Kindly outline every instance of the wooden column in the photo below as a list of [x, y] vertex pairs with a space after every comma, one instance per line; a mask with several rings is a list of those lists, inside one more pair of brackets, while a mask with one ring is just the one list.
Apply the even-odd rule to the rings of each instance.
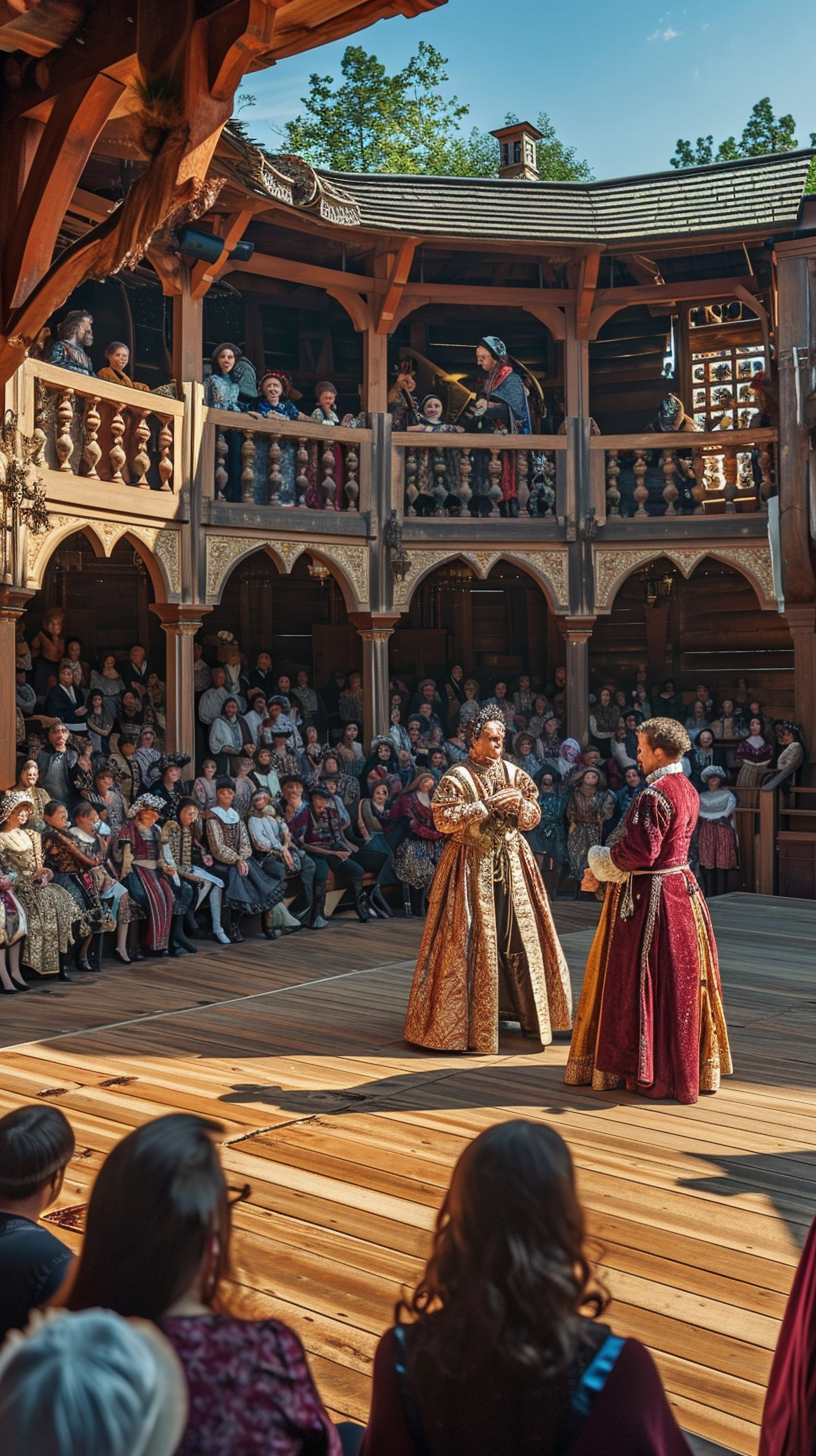
[[368, 613], [349, 613], [349, 620], [355, 626], [363, 644], [364, 743], [366, 753], [372, 739], [376, 734], [387, 733], [390, 726], [389, 661], [388, 643], [400, 614], [383, 615]]
[[8, 789], [16, 783], [16, 637], [17, 624], [34, 592], [23, 588], [17, 588], [7, 585], [0, 585], [0, 778], [0, 789]]
[[562, 620], [566, 645], [567, 693], [567, 734], [583, 745], [588, 741], [589, 689], [589, 658], [588, 645], [595, 622], [595, 617], [568, 617]]
[[377, 332], [373, 319], [363, 334], [364, 356], [363, 408], [369, 413], [385, 413], [387, 409], [388, 379], [387, 374], [387, 358], [388, 336]]
[[807, 757], [805, 762], [816, 763], [816, 605], [808, 604], [800, 606], [786, 605], [785, 617], [791, 633], [794, 649], [794, 716], [802, 727]]
[[180, 397], [182, 383], [201, 382], [203, 378], [203, 299], [191, 297], [191, 270], [183, 264], [180, 269], [181, 292], [173, 295], [173, 371]]
[[193, 639], [201, 627], [203, 617], [211, 611], [212, 607], [175, 604], [154, 604], [150, 608], [159, 618], [167, 639], [166, 680], [167, 751], [189, 753], [193, 759], [195, 751], [194, 683], [194, 662]]
[[811, 371], [808, 367], [808, 350], [816, 344], [809, 327], [816, 298], [816, 282], [811, 272], [813, 260], [804, 255], [785, 256], [784, 243], [778, 250], [778, 342], [779, 412], [778, 482], [783, 593], [786, 606], [810, 604], [816, 600], [816, 585], [809, 552], [809, 438], [797, 397], [797, 379], [801, 398], [810, 392]]

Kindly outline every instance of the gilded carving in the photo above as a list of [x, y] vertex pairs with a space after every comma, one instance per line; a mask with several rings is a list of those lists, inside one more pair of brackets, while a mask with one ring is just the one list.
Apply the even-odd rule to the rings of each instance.
[[395, 580], [393, 598], [394, 606], [400, 608], [407, 607], [419, 578], [432, 568], [445, 562], [457, 559], [464, 554], [447, 548], [439, 549], [418, 549], [411, 547], [410, 554], [410, 566], [403, 580]]
[[453, 560], [462, 559], [471, 564], [480, 578], [485, 579], [494, 565], [502, 559], [528, 567], [548, 588], [555, 612], [565, 612], [568, 608], [568, 578], [567, 555], [563, 548], [537, 551], [509, 550], [462, 550], [417, 548], [412, 545], [410, 549], [410, 567], [402, 581], [395, 581], [393, 600], [395, 608], [406, 608], [420, 579], [431, 569]]
[[156, 555], [163, 565], [169, 588], [172, 594], [180, 596], [182, 591], [181, 566], [181, 537], [179, 531], [163, 528], [158, 531], [153, 549]]
[[596, 547], [593, 553], [595, 576], [595, 608], [598, 613], [609, 613], [612, 609], [617, 592], [624, 579], [638, 566], [663, 557], [677, 565], [685, 578], [689, 579], [696, 567], [708, 556], [733, 566], [748, 578], [756, 591], [763, 609], [772, 609], [776, 607], [770, 551], [767, 544], [759, 544], [748, 546], [709, 546], [701, 548], [683, 548], [667, 546], [636, 549]]
[[506, 552], [506, 560], [517, 561], [526, 565], [547, 583], [553, 607], [556, 613], [567, 612], [569, 604], [568, 569], [568, 555], [564, 549], [552, 550]]
[[294, 563], [303, 552], [313, 552], [336, 565], [349, 589], [355, 608], [367, 607], [369, 595], [369, 565], [367, 545], [303, 540], [294, 541], [269, 538], [227, 537], [208, 535], [206, 561], [206, 590], [208, 602], [218, 602], [225, 580], [235, 563], [244, 556], [267, 547], [280, 559], [286, 573], [290, 572]]
[[44, 552], [46, 552], [46, 561], [54, 549], [54, 535], [59, 535], [69, 527], [80, 531], [85, 523], [73, 517], [49, 512], [49, 530], [39, 535], [27, 533], [26, 571], [28, 584], [36, 589], [41, 585], [41, 575], [38, 571], [38, 563]]

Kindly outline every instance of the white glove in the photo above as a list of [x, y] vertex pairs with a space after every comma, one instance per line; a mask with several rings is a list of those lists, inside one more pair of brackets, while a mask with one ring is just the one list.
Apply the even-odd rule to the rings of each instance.
[[591, 872], [599, 882], [624, 882], [628, 877], [628, 872], [617, 867], [611, 857], [611, 852], [608, 847], [595, 845], [588, 850], [588, 866]]

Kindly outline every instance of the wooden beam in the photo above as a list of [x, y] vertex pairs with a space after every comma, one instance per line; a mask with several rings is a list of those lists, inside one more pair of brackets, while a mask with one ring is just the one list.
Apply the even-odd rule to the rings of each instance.
[[566, 317], [563, 309], [554, 304], [526, 305], [525, 311], [537, 318], [551, 333], [556, 340], [563, 341], [566, 336]]
[[403, 290], [403, 297], [422, 296], [433, 302], [439, 301], [450, 303], [492, 307], [515, 307], [526, 309], [531, 305], [551, 304], [558, 305], [571, 305], [575, 297], [574, 289], [549, 289], [514, 287], [496, 287], [481, 285], [460, 285], [408, 283]]
[[369, 332], [373, 326], [369, 304], [361, 295], [346, 288], [336, 287], [329, 287], [324, 290], [327, 295], [339, 302], [349, 315], [357, 332]]
[[211, 94], [218, 100], [231, 100], [244, 75], [258, 58], [269, 50], [276, 18], [279, 12], [274, 3], [270, 5], [266, 0], [233, 0], [233, 3], [218, 11], [211, 17], [209, 25], [209, 77]]
[[744, 276], [694, 280], [677, 283], [655, 284], [598, 290], [596, 294], [596, 306], [605, 306], [614, 303], [620, 308], [636, 304], [692, 302], [714, 299], [724, 296], [735, 296], [736, 287], [741, 286], [752, 292], [759, 291], [759, 282], [753, 274]]
[[578, 338], [586, 338], [596, 292], [600, 261], [600, 252], [593, 252], [581, 260], [579, 267], [576, 306], [576, 334]]
[[379, 311], [377, 326], [377, 332], [383, 334], [391, 333], [395, 327], [394, 318], [402, 298], [403, 291], [409, 276], [418, 242], [417, 238], [405, 238], [402, 243], [396, 256], [387, 281], [387, 290]]
[[100, 74], [72, 88], [60, 96], [43, 131], [15, 214], [14, 225], [3, 265], [3, 296], [6, 308], [18, 306], [49, 269], [59, 229], [98, 135], [124, 89], [122, 83]]
[[247, 262], [235, 262], [231, 271], [277, 278], [291, 282], [309, 284], [327, 290], [336, 287], [365, 294], [376, 291], [374, 279], [366, 276], [274, 256], [269, 254], [256, 252]]
[[230, 254], [240, 240], [254, 214], [255, 208], [248, 208], [219, 221], [219, 229], [216, 235], [222, 238], [224, 245], [220, 256], [211, 264], [202, 260], [193, 265], [191, 280], [191, 298], [196, 299], [203, 298], [216, 278], [227, 268], [230, 260]]

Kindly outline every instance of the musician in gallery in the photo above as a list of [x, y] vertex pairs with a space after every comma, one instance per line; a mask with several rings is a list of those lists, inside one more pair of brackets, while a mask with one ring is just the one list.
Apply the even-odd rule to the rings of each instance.
[[658, 717], [645, 720], [638, 729], [638, 762], [647, 780], [628, 808], [623, 835], [613, 846], [594, 846], [589, 852], [589, 869], [597, 880], [608, 884], [603, 910], [588, 961], [564, 1081], [606, 1091], [623, 1087], [651, 1098], [672, 1098], [682, 1103], [696, 1103], [700, 1091], [716, 1092], [722, 1075], [732, 1072], [715, 941], [706, 903], [688, 863], [689, 844], [698, 818], [699, 796], [683, 772], [682, 757], [691, 747], [685, 728], [673, 719]]
[[426, 924], [409, 1001], [404, 1034], [408, 1042], [431, 1049], [492, 1054], [498, 1051], [499, 1018], [519, 1021], [524, 1034], [548, 1045], [555, 1030], [568, 1030], [571, 1025], [571, 989], [568, 969], [553, 923], [546, 891], [523, 832], [533, 829], [540, 819], [537, 788], [528, 774], [502, 757], [506, 725], [488, 704], [474, 718], [468, 757], [445, 772], [430, 803], [436, 828], [447, 836], [430, 892]]

